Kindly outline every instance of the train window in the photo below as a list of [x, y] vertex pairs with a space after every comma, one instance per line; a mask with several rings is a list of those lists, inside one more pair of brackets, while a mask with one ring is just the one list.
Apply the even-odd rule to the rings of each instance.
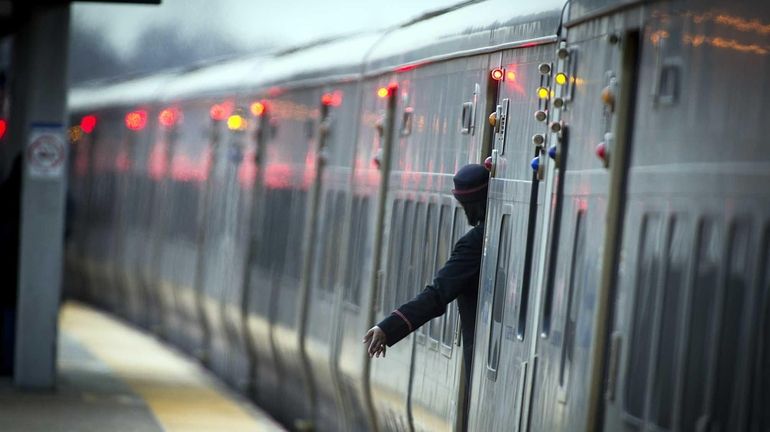
[[[411, 257], [407, 264], [408, 272], [408, 281], [406, 285], [401, 287], [399, 304], [403, 304], [413, 296], [421, 291], [423, 257], [425, 254], [424, 246], [426, 239], [426, 227], [427, 205], [423, 202], [417, 202], [415, 205], [415, 212], [413, 224], [414, 232], [411, 238]], [[424, 343], [424, 336], [427, 332], [429, 326], [420, 326], [418, 333], [418, 342]]]
[[568, 378], [574, 356], [575, 336], [580, 300], [580, 290], [582, 279], [581, 275], [583, 263], [582, 259], [585, 252], [586, 235], [585, 232], [585, 211], [579, 211], [576, 216], [575, 228], [573, 242], [567, 298], [562, 347], [559, 375], [559, 385], [561, 389], [565, 389], [568, 382]]
[[[440, 209], [439, 220], [439, 228], [437, 246], [436, 264], [434, 268], [434, 274], [448, 259], [452, 246], [451, 242], [452, 238], [452, 228], [451, 209], [449, 205], [442, 205]], [[454, 301], [448, 305], [444, 316], [441, 340], [442, 345], [451, 349], [453, 340], [456, 318], [456, 302]]]
[[365, 259], [363, 248], [365, 241], [366, 227], [368, 222], [369, 204], [368, 198], [364, 197], [356, 197], [353, 201], [353, 209], [351, 214], [352, 220], [352, 224], [348, 244], [348, 254], [346, 278], [345, 282], [346, 292], [345, 300], [357, 306], [360, 305], [362, 267]]
[[414, 230], [415, 202], [408, 200], [404, 200], [404, 207], [400, 224], [402, 232], [397, 247], [396, 254], [399, 258], [399, 264], [396, 272], [398, 275], [398, 281], [394, 288], [394, 296], [393, 310], [401, 305], [402, 293], [409, 282], [409, 277], [410, 273], [408, 269], [409, 261], [412, 259], [410, 255]]
[[492, 307], [487, 358], [487, 366], [491, 371], [496, 371], [498, 367], [503, 331], [503, 316], [508, 279], [507, 277], [508, 261], [510, 245], [510, 214], [505, 214], [502, 218], [500, 228], [498, 243], [497, 263], [495, 274], [494, 291]]
[[715, 392], [713, 401], [714, 407], [712, 420], [716, 429], [729, 430], [737, 428], [731, 422], [731, 414], [739, 412], [741, 404], [741, 395], [735, 393], [735, 386], [742, 372], [736, 363], [736, 358], [742, 358], [742, 342], [748, 332], [747, 328], [748, 324], [746, 318], [750, 315], [746, 306], [747, 293], [748, 287], [746, 279], [746, 274], [750, 260], [748, 248], [750, 241], [749, 223], [734, 223], [731, 228], [729, 237], [727, 277], [725, 281], [723, 298], [721, 321], [719, 325], [720, 332], [718, 342]]
[[651, 412], [651, 418], [658, 425], [667, 429], [671, 428], [673, 401], [676, 379], [676, 354], [679, 350], [680, 338], [678, 330], [682, 307], [682, 298], [687, 280], [686, 276], [691, 246], [691, 232], [690, 225], [686, 219], [672, 217], [669, 227], [669, 231], [667, 264], [662, 294], [661, 313], [657, 355], [654, 370], [653, 392]]
[[770, 411], [765, 408], [770, 405], [770, 224], [765, 229], [763, 248], [764, 256], [762, 270], [763, 275], [761, 279], [760, 289], [757, 299], [764, 299], [760, 307], [759, 333], [757, 341], [758, 351], [758, 361], [755, 375], [756, 379], [752, 380], [753, 392], [751, 392], [754, 402], [751, 407], [751, 430], [770, 430]]
[[[437, 255], [436, 251], [438, 223], [438, 216], [437, 206], [434, 202], [427, 206], [426, 230], [423, 254], [422, 278], [422, 282], [419, 286], [420, 290], [424, 289], [428, 284], [432, 283], [432, 277], [435, 273], [436, 261]], [[429, 325], [428, 334], [431, 340], [437, 343], [441, 336], [441, 329], [443, 321], [443, 316], [429, 320]]]
[[709, 355], [713, 339], [711, 335], [716, 327], [714, 323], [716, 290], [721, 256], [721, 234], [712, 221], [702, 221], [699, 227], [695, 258], [695, 267], [693, 283], [694, 291], [690, 296], [690, 309], [687, 340], [687, 350], [684, 370], [685, 380], [682, 402], [682, 430], [696, 430], [702, 418], [708, 414], [705, 405], [706, 397], [707, 379], [709, 368]]
[[387, 277], [387, 289], [382, 290], [387, 292], [383, 294], [382, 301], [383, 309], [387, 310], [393, 306], [396, 302], [395, 295], [399, 277], [399, 258], [402, 254], [401, 249], [401, 239], [403, 232], [403, 222], [402, 224], [404, 202], [397, 198], [393, 203], [390, 225]]
[[658, 288], [661, 263], [658, 244], [661, 230], [661, 218], [656, 215], [645, 215], [640, 232], [640, 248], [637, 260], [636, 282], [633, 324], [626, 380], [625, 395], [625, 409], [631, 415], [637, 418], [643, 418], [644, 412], [644, 406], [647, 390], [647, 373], [650, 363], [652, 344], [652, 325], [655, 313], [655, 298]]
[[340, 239], [342, 232], [345, 206], [344, 199], [344, 192], [340, 191], [329, 195], [333, 195], [333, 200], [326, 202], [330, 207], [327, 216], [329, 220], [330, 229], [328, 230], [329, 240], [326, 246], [325, 256], [324, 287], [329, 294], [333, 294], [336, 279], [337, 269], [339, 262]]
[[[458, 324], [459, 310], [457, 309], [456, 300], [448, 306], [444, 327], [444, 333], [443, 340], [445, 345], [451, 347], [455, 334], [458, 329]], [[449, 243], [449, 253], [456, 243], [465, 233], [468, 227], [466, 218], [462, 209], [458, 206], [453, 208], [451, 235], [451, 240]], [[448, 259], [449, 255], [446, 255], [445, 259], [439, 264], [442, 265]], [[447, 207], [447, 217], [449, 213], [449, 207]], [[447, 222], [450, 220], [447, 218]]]

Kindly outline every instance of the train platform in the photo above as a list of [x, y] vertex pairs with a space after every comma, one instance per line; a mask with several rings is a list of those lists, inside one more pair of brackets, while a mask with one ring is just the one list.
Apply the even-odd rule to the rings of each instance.
[[58, 365], [57, 388], [51, 392], [26, 392], [15, 389], [9, 379], [0, 381], [0, 431], [8, 432], [15, 431], [33, 432], [42, 431], [80, 432], [101, 431], [119, 432], [126, 431], [146, 432], [163, 431], [177, 432], [192, 431], [281, 431], [286, 430], [245, 398], [230, 391], [202, 366], [167, 347], [153, 337], [83, 304], [68, 302], [61, 307], [58, 346]]

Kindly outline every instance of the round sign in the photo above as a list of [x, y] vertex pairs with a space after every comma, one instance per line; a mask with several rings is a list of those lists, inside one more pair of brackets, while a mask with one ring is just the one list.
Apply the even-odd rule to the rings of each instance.
[[27, 164], [31, 175], [55, 175], [60, 171], [65, 158], [65, 148], [63, 140], [57, 134], [51, 133], [43, 133], [34, 138], [27, 150]]

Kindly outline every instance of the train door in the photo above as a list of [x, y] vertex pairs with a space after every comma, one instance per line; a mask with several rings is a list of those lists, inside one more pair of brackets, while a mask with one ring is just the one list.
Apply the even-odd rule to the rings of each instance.
[[618, 237], [620, 233], [625, 185], [627, 134], [631, 127], [629, 109], [634, 99], [637, 46], [635, 33], [594, 35], [586, 29], [570, 30], [569, 44], [561, 43], [556, 53], [556, 66], [553, 72], [553, 93], [549, 96], [557, 121], [550, 123], [549, 154], [557, 161], [552, 175], [555, 186], [551, 198], [553, 209], [542, 267], [542, 301], [536, 355], [539, 364], [534, 376], [529, 423], [533, 430], [597, 430], [596, 415], [601, 398], [606, 327], [609, 314], [608, 304], [618, 262]]
[[341, 316], [343, 306], [348, 298], [345, 294], [344, 277], [355, 246], [350, 240], [350, 228], [358, 222], [351, 217], [350, 168], [354, 154], [353, 147], [358, 99], [356, 84], [341, 84], [323, 91], [319, 99], [320, 112], [315, 166], [317, 166], [308, 222], [308, 244], [306, 250], [303, 285], [307, 293], [307, 308], [303, 315], [303, 342], [304, 350], [314, 383], [317, 427], [323, 430], [342, 430], [347, 428], [348, 400], [341, 389], [337, 362], [340, 334], [339, 320], [328, 318]]
[[[376, 429], [376, 422], [373, 398], [386, 391], [381, 384], [370, 378], [370, 367], [381, 359], [370, 360], [361, 344], [362, 329], [368, 328], [384, 313], [378, 292], [383, 290], [380, 263], [385, 257], [380, 256], [384, 252], [383, 243], [390, 235], [382, 228], [388, 226], [392, 212], [387, 210], [386, 192], [387, 188], [396, 99], [397, 93], [395, 83], [390, 81], [391, 76], [383, 76], [361, 82], [358, 109], [354, 159], [351, 176], [352, 211], [353, 219], [357, 219], [357, 228], [350, 235], [355, 241], [358, 255], [348, 263], [350, 286], [351, 290], [345, 294], [351, 305], [342, 308], [339, 318], [341, 336], [337, 362], [343, 396], [353, 410], [348, 416], [352, 430]], [[361, 288], [356, 291], [356, 280]], [[382, 414], [379, 420], [384, 421]]]
[[277, 412], [283, 401], [282, 392], [274, 393], [274, 389], [280, 387], [281, 370], [270, 335], [270, 322], [275, 301], [270, 279], [272, 252], [269, 247], [271, 231], [270, 224], [275, 222], [275, 217], [263, 204], [273, 199], [274, 192], [270, 188], [274, 181], [267, 179], [266, 170], [269, 147], [278, 127], [275, 111], [276, 107], [268, 100], [260, 99], [254, 109], [257, 116], [253, 132], [254, 148], [253, 159], [254, 175], [249, 223], [249, 240], [246, 263], [244, 267], [242, 311], [246, 338], [246, 348], [251, 364], [249, 375], [251, 395], [261, 406], [265, 406], [270, 412]]
[[485, 251], [480, 282], [474, 353], [469, 430], [525, 430], [525, 408], [528, 404], [527, 378], [535, 366], [530, 355], [531, 344], [537, 333], [533, 323], [536, 300], [536, 272], [540, 250], [540, 239], [544, 216], [544, 191], [549, 182], [543, 182], [543, 171], [547, 164], [543, 157], [544, 136], [546, 129], [545, 119], [533, 118], [533, 113], [548, 111], [548, 95], [542, 95], [541, 90], [550, 88], [550, 75], [541, 73], [541, 65], [550, 63], [555, 46], [545, 44], [502, 52], [499, 65], [491, 71], [491, 78], [498, 81], [499, 90], [495, 112], [490, 116], [490, 123], [494, 123], [495, 138], [492, 153], [492, 177], [490, 181], [487, 214]]

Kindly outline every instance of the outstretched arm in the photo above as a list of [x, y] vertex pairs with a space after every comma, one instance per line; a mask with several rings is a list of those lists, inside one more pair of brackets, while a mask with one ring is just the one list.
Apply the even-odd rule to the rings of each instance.
[[427, 286], [423, 291], [414, 298], [398, 308], [374, 327], [385, 333], [385, 345], [390, 346], [399, 341], [431, 319], [441, 315], [445, 312], [447, 304], [454, 300], [462, 291], [469, 289], [477, 289], [483, 243], [483, 226], [479, 226], [472, 229], [457, 242], [448, 261], [438, 272], [432, 285]]

